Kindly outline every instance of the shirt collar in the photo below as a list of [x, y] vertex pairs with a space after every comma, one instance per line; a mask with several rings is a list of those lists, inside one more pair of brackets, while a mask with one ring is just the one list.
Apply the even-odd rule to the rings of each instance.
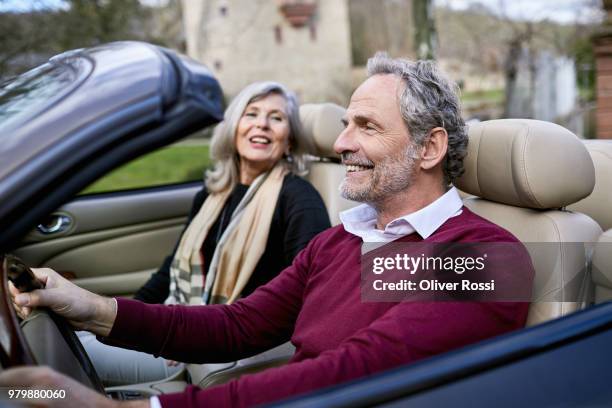
[[456, 188], [453, 187], [436, 200], [420, 210], [395, 219], [388, 223], [383, 230], [376, 229], [376, 210], [368, 204], [363, 204], [344, 211], [339, 214], [340, 219], [346, 231], [362, 238], [364, 242], [373, 241], [388, 242], [412, 233], [416, 231], [425, 240], [450, 218], [460, 214], [463, 204]]

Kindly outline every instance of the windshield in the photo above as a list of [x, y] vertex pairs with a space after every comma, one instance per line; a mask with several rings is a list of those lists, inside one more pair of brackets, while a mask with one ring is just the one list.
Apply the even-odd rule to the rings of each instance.
[[73, 66], [62, 64], [48, 63], [27, 72], [4, 84], [0, 90], [0, 133], [12, 123], [30, 117], [37, 113], [51, 100], [62, 96], [70, 90], [77, 77], [77, 72]]

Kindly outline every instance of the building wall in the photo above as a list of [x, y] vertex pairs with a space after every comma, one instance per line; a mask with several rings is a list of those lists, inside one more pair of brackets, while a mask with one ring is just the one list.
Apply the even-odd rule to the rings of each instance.
[[595, 47], [596, 67], [596, 78], [597, 110], [596, 114], [597, 124], [597, 138], [604, 139], [612, 139], [612, 28], [607, 32], [604, 31], [597, 36], [594, 43]]
[[412, 4], [412, 0], [348, 0], [352, 48], [352, 64], [357, 67], [365, 65], [368, 58], [378, 51], [385, 51], [392, 56], [412, 59], [416, 56], [414, 50], [414, 32]]
[[347, 0], [314, 0], [317, 8], [310, 22], [301, 28], [293, 27], [280, 11], [279, 6], [283, 1], [261, 0], [183, 0], [183, 7], [187, 46], [187, 51], [190, 56], [204, 63], [214, 72], [226, 94], [231, 97], [250, 82], [261, 80], [275, 80], [283, 83], [295, 91], [303, 102], [314, 102], [327, 101], [345, 104], [352, 91], [351, 76], [351, 50]]

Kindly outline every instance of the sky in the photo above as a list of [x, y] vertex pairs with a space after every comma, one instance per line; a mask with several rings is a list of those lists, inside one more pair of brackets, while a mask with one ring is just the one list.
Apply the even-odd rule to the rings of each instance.
[[[494, 12], [515, 19], [536, 21], [546, 19], [564, 23], [580, 22], [584, 23], [600, 21], [601, 13], [594, 7], [588, 5], [597, 4], [598, 0], [433, 0], [435, 5], [449, 7], [455, 9], [465, 9], [476, 3], [480, 3]], [[66, 7], [66, 3], [62, 0], [0, 0], [0, 11], [29, 11], [33, 9], [48, 8], [59, 8]], [[167, 0], [140, 0], [143, 4], [152, 5], [164, 4]]]
[[65, 3], [61, 0], [0, 0], [0, 12], [12, 11], [15, 12], [24, 12], [41, 9], [49, 8], [53, 9], [57, 9], [66, 7]]
[[[62, 0], [0, 0], [0, 12], [7, 11], [27, 12], [32, 10], [49, 8], [52, 9], [66, 8], [66, 3]], [[157, 6], [166, 4], [168, 0], [140, 0], [140, 3], [151, 6]]]

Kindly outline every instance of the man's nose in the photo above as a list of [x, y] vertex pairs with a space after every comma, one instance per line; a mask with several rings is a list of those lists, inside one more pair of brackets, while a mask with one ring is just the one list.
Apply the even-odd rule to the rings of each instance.
[[333, 146], [336, 153], [341, 154], [344, 152], [356, 152], [358, 149], [353, 132], [350, 126], [345, 127], [343, 131], [339, 135], [336, 140]]

